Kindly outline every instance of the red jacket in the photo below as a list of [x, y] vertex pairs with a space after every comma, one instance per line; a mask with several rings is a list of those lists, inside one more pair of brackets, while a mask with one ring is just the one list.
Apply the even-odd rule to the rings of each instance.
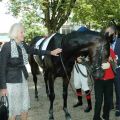
[[[115, 75], [112, 69], [112, 66], [110, 64], [110, 68], [105, 70], [104, 77], [101, 79], [106, 80], [114, 79]], [[110, 48], [110, 57], [113, 57], [111, 58], [116, 59], [116, 56], [114, 51]]]

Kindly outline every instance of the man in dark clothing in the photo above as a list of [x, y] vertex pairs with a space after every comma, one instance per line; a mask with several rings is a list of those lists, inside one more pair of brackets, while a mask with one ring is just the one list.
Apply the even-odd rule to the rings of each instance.
[[120, 116], [120, 37], [119, 39], [118, 35], [117, 33], [112, 42], [111, 48], [112, 47], [115, 52], [117, 56], [117, 61], [118, 67], [116, 69], [116, 75], [114, 83], [115, 87], [116, 99], [116, 110], [115, 114], [116, 118], [118, 116]]

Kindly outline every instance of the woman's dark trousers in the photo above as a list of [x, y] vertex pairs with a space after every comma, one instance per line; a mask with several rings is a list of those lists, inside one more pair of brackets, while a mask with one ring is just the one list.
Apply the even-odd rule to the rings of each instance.
[[109, 120], [109, 115], [111, 107], [113, 92], [113, 80], [95, 80], [95, 84], [94, 88], [95, 92], [95, 102], [94, 115], [93, 120], [101, 120], [100, 116], [102, 104], [103, 102], [103, 97], [104, 99], [103, 114], [104, 115], [102, 115], [105, 120]]

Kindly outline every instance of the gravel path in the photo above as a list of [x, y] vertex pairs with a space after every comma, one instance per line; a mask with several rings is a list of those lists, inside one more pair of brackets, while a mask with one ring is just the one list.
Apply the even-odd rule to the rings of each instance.
[[[29, 119], [27, 120], [48, 120], [48, 116], [49, 116], [48, 112], [49, 108], [49, 100], [46, 95], [45, 90], [45, 86], [44, 82], [43, 77], [39, 75], [38, 86], [39, 97], [39, 101], [37, 101], [34, 97], [34, 85], [33, 83], [31, 74], [30, 73], [29, 82], [29, 89], [31, 101], [31, 109], [29, 111]], [[76, 108], [74, 108], [72, 107], [75, 102], [76, 104], [77, 99], [75, 95], [70, 86], [69, 87], [68, 104], [68, 108], [70, 113], [72, 117], [72, 120], [92, 120], [93, 114], [93, 110], [92, 111], [88, 113], [84, 113], [84, 109], [87, 104], [85, 98], [85, 96], [83, 96], [83, 106]], [[55, 93], [56, 95], [54, 103], [54, 116], [55, 120], [65, 120], [65, 116], [63, 111], [62, 108], [63, 101], [62, 98], [62, 82], [61, 78], [57, 78], [55, 82]], [[112, 110], [110, 116], [110, 120], [120, 120], [120, 118], [115, 118], [114, 114], [115, 112], [115, 110]], [[92, 101], [93, 107], [94, 109], [94, 89], [92, 92]], [[73, 78], [71, 78], [71, 82], [73, 85]]]

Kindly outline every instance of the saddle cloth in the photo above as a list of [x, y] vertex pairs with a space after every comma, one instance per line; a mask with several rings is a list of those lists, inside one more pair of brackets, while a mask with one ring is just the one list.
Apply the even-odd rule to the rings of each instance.
[[[41, 50], [46, 50], [49, 43], [51, 39], [56, 33], [53, 34], [47, 38], [42, 38], [36, 42], [38, 43], [35, 44], [35, 48], [38, 49], [39, 49], [40, 45], [41, 46]], [[42, 56], [42, 59], [44, 59], [44, 56]]]

